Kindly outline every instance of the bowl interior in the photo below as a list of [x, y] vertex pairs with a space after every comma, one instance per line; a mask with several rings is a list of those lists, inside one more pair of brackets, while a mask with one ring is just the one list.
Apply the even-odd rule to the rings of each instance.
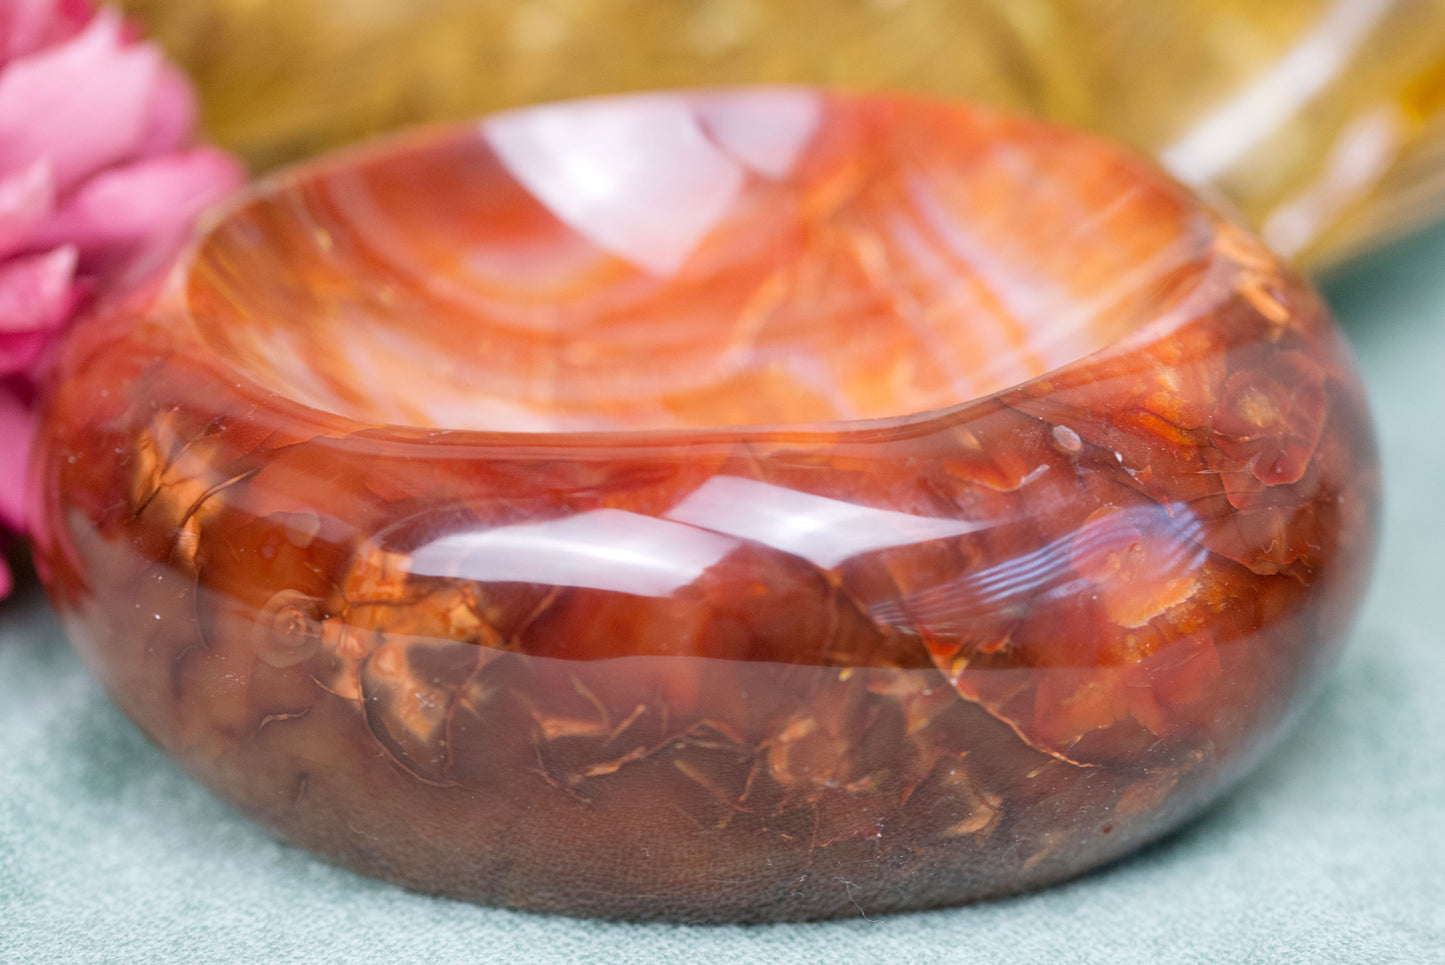
[[954, 405], [1000, 390], [1108, 345], [1151, 318], [1197, 279], [1210, 234], [1198, 204], [1147, 164], [1094, 139], [960, 105], [826, 94], [803, 88], [726, 93], [642, 95], [531, 108], [319, 162], [270, 181], [206, 235], [193, 263], [186, 296], [203, 338], [255, 383], [304, 404], [366, 423], [510, 431], [571, 431], [824, 422], [897, 416]]

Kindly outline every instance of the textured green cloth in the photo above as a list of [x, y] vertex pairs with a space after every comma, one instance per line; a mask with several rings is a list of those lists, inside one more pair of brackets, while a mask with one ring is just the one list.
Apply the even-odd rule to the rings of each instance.
[[1445, 595], [1445, 231], [1438, 231], [1359, 265], [1326, 289], [1360, 352], [1374, 395], [1387, 471], [1386, 527], [1377, 579], [1344, 661], [1317, 702], [1253, 777], [1203, 818], [1167, 841], [1100, 873], [1035, 895], [960, 909], [868, 920], [772, 927], [680, 927], [589, 922], [495, 910], [422, 897], [349, 874], [275, 842], [182, 775], [116, 712], [70, 650], [34, 588], [0, 609], [0, 963], [119, 962], [744, 962], [1161, 962], [1445, 962], [1445, 650], [1438, 606]]

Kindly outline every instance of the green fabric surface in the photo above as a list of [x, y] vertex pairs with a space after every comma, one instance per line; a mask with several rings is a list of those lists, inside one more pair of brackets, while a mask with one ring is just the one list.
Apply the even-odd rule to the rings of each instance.
[[131, 962], [887, 962], [893, 965], [935, 962], [1445, 962], [1445, 649], [1436, 606], [1445, 596], [1445, 337], [1445, 230], [1437, 230], [1353, 267], [1325, 290], [1357, 346], [1373, 393], [1386, 466], [1385, 530], [1375, 582], [1342, 663], [1320, 696], [1263, 766], [1202, 818], [1169, 839], [1096, 874], [1033, 895], [953, 910], [818, 924], [759, 927], [684, 927], [591, 922], [483, 908], [413, 894], [350, 874], [275, 841], [185, 777], [117, 712], [75, 657], [33, 585], [0, 609], [0, 963]]

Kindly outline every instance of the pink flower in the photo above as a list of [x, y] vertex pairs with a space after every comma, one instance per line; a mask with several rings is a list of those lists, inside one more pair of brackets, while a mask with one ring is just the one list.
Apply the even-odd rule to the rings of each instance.
[[[213, 148], [191, 146], [196, 110], [188, 80], [153, 46], [137, 40], [117, 13], [93, 8], [87, 0], [0, 0], [0, 527], [25, 532], [24, 486], [41, 362], [50, 343], [78, 312], [163, 268], [184, 239], [196, 214], [240, 183], [243, 172], [232, 158]], [[0, 560], [0, 598], [10, 591], [10, 575]]]

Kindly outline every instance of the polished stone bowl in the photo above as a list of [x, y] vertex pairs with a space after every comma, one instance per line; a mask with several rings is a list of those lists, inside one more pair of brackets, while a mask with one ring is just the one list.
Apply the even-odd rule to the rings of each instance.
[[35, 464], [38, 565], [76, 645], [126, 714], [201, 782], [293, 843], [409, 888], [514, 907], [637, 919], [756, 921], [819, 918], [954, 904], [1031, 888], [1085, 871], [1152, 840], [1203, 808], [1258, 758], [1337, 653], [1372, 561], [1378, 479], [1369, 419], [1350, 355], [1315, 294], [1256, 240], [1143, 161], [1093, 138], [967, 106], [786, 88], [627, 97], [533, 108], [321, 160], [267, 180], [205, 231], [164, 283], [77, 329], [60, 352]]

